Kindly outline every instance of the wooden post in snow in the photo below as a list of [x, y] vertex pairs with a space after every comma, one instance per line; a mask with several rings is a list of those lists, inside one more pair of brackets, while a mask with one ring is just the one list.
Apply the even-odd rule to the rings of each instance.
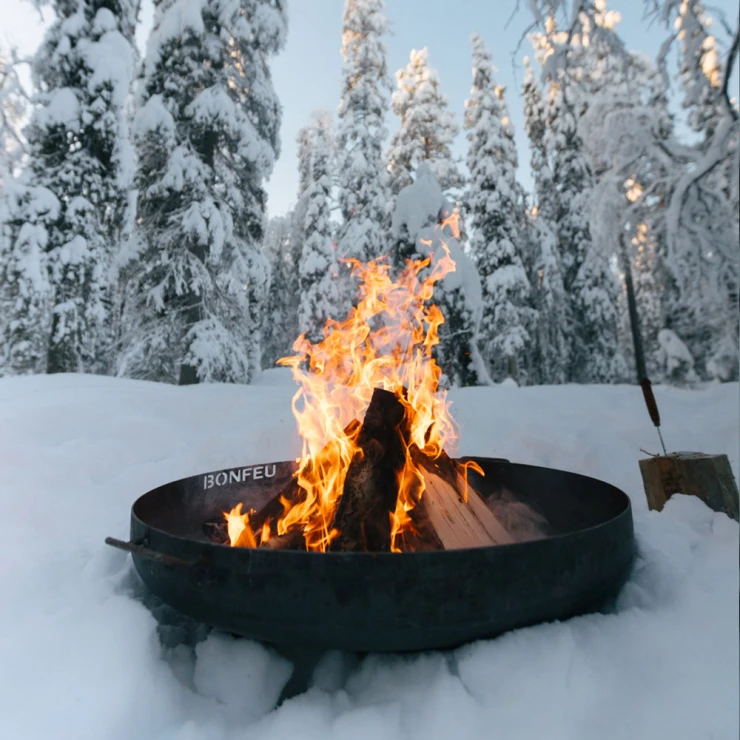
[[696, 496], [704, 501], [713, 510], [723, 512], [737, 521], [739, 516], [738, 490], [727, 455], [711, 455], [695, 452], [678, 452], [665, 456], [657, 456], [638, 461], [640, 467], [649, 508], [660, 511], [673, 493], [681, 493]]

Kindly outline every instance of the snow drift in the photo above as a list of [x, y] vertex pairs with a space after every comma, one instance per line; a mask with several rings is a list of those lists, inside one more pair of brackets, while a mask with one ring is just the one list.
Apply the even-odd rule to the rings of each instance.
[[[598, 476], [622, 488], [632, 496], [639, 552], [633, 575], [609, 613], [528, 628], [446, 653], [360, 657], [328, 653], [315, 671], [310, 692], [271, 710], [292, 669], [286, 660], [261, 645], [215, 633], [174, 615], [144, 591], [127, 556], [102, 545], [105, 535], [127, 538], [130, 505], [139, 494], [169, 480], [239, 464], [288, 459], [300, 451], [289, 401], [294, 387], [287, 371], [269, 371], [253, 386], [206, 385], [185, 388], [91, 376], [18, 377], [0, 380], [0, 509], [4, 530], [0, 544], [0, 736], [11, 738], [270, 738], [436, 738], [479, 737], [588, 739], [738, 737], [738, 525], [695, 500], [677, 495], [660, 514], [647, 512], [638, 469], [639, 448], [654, 449], [657, 442], [637, 388], [621, 386], [495, 387], [452, 391], [453, 412], [461, 427], [460, 454], [499, 456]], [[656, 388], [667, 442], [671, 448], [729, 453], [737, 476], [739, 385], [727, 383], [696, 391]]]

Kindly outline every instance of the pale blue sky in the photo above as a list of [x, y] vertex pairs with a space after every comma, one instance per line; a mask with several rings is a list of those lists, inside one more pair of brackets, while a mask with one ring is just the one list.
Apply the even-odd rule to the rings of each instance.
[[[527, 188], [531, 184], [520, 92], [523, 75], [522, 58], [531, 52], [528, 41], [524, 41], [514, 63], [511, 57], [531, 17], [522, 7], [507, 24], [516, 4], [515, 0], [386, 0], [386, 9], [392, 32], [387, 40], [391, 75], [406, 64], [411, 48], [429, 47], [430, 63], [438, 70], [442, 88], [460, 125], [471, 82], [470, 36], [475, 30], [482, 35], [492, 52], [498, 70], [498, 81], [507, 88], [508, 100], [520, 155], [520, 180]], [[283, 214], [296, 199], [297, 175], [295, 136], [300, 127], [309, 122], [312, 111], [323, 108], [335, 111], [339, 101], [341, 66], [341, 23], [344, 0], [289, 0], [289, 30], [286, 48], [272, 63], [274, 83], [284, 108], [281, 155], [268, 186], [270, 215]], [[610, 0], [609, 7], [620, 12], [623, 17], [618, 29], [629, 48], [653, 58], [668, 31], [657, 25], [649, 26], [643, 19], [644, 0]], [[26, 53], [31, 53], [43, 35], [43, 25], [25, 0], [0, 0], [0, 17], [2, 40], [15, 42]], [[711, 5], [725, 12], [733, 26], [738, 21], [738, 0], [714, 0]], [[143, 42], [151, 24], [151, 0], [143, 0], [142, 23], [139, 36]], [[465, 140], [462, 132], [456, 145], [456, 153], [464, 158]], [[396, 127], [396, 117], [389, 117], [390, 132]]]

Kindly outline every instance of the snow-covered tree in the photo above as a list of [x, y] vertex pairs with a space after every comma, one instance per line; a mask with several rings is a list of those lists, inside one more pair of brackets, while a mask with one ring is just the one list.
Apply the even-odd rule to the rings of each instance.
[[270, 287], [265, 314], [262, 335], [262, 365], [264, 369], [274, 367], [277, 360], [289, 354], [292, 345], [298, 335], [297, 317], [299, 293], [295, 279], [298, 273], [298, 263], [294, 262], [291, 241], [291, 235], [294, 212], [290, 212], [284, 216], [272, 217], [266, 224], [262, 250], [270, 265]]
[[687, 346], [672, 329], [662, 329], [659, 333], [658, 340], [659, 344], [658, 361], [662, 374], [666, 381], [672, 384], [681, 386], [692, 385], [699, 380], [694, 368], [695, 362]]
[[[473, 262], [463, 251], [455, 235], [454, 221], [448, 222], [454, 212], [427, 162], [422, 162], [416, 171], [414, 181], [399, 193], [392, 221], [392, 235], [395, 245], [394, 254], [405, 259], [423, 259], [431, 256], [433, 261], [443, 257], [446, 246], [455, 264], [455, 271], [449, 274], [435, 286], [433, 302], [438, 305], [445, 320], [439, 331], [440, 344], [435, 348], [435, 356], [446, 378], [445, 382], [453, 386], [488, 385], [491, 380], [478, 349], [478, 328], [481, 314], [482, 300], [480, 277]], [[395, 262], [396, 269], [403, 266]]]
[[575, 117], [561, 97], [548, 132], [553, 160], [553, 180], [558, 197], [554, 219], [565, 290], [569, 297], [572, 320], [569, 327], [570, 361], [569, 380], [582, 383], [615, 382], [623, 379], [625, 374], [624, 362], [619, 351], [617, 324], [617, 286], [609, 265], [609, 256], [594, 245], [591, 235], [590, 220], [590, 196], [593, 189], [593, 175], [578, 134]]
[[448, 98], [441, 93], [438, 72], [429, 66], [428, 51], [424, 49], [411, 51], [409, 65], [396, 73], [397, 89], [393, 94], [392, 110], [400, 119], [400, 128], [391, 138], [390, 147], [387, 157], [392, 191], [395, 195], [412, 182], [413, 173], [421, 162], [427, 162], [436, 179], [445, 192], [463, 187], [464, 179], [452, 154], [451, 147], [459, 130], [453, 114], [448, 108]]
[[740, 224], [740, 123], [736, 101], [730, 101], [728, 89], [731, 67], [738, 55], [740, 28], [736, 29], [732, 47], [723, 66], [718, 40], [711, 32], [711, 19], [700, 0], [681, 0], [676, 12], [675, 24], [680, 45], [680, 75], [684, 94], [683, 105], [688, 110], [690, 126], [703, 137], [697, 147], [698, 157], [693, 167], [677, 184], [668, 213], [669, 248], [673, 247], [676, 253], [700, 246], [698, 261], [703, 263], [704, 286], [690, 285], [691, 293], [712, 303], [713, 314], [705, 304], [703, 313], [710, 321], [704, 321], [705, 331], [692, 342], [686, 337], [701, 369], [707, 376], [722, 380], [738, 379], [738, 297], [740, 293], [740, 252], [737, 241]]
[[522, 92], [524, 107], [524, 114], [525, 126], [529, 140], [531, 155], [531, 169], [535, 190], [535, 201], [537, 216], [548, 221], [552, 219], [555, 211], [555, 193], [552, 186], [552, 173], [545, 139], [547, 130], [547, 107], [543, 97], [540, 85], [536, 78], [529, 58], [525, 58], [525, 74]]
[[141, 93], [133, 129], [139, 156], [136, 252], [128, 271], [124, 349], [119, 368], [121, 374], [183, 384], [211, 381], [251, 381], [260, 370], [260, 340], [269, 279], [269, 265], [259, 249], [263, 237], [265, 200], [264, 181], [270, 174], [277, 151], [281, 109], [272, 86], [268, 60], [284, 43], [286, 25], [283, 5], [272, 0], [205, 0], [195, 3], [178, 0], [162, 0], [156, 5], [154, 27], [147, 47]]
[[298, 267], [300, 263], [305, 237], [305, 232], [307, 197], [312, 175], [312, 159], [314, 126], [308, 125], [299, 130], [296, 139], [298, 146], [298, 166], [299, 182], [296, 204], [291, 214], [290, 245], [292, 259], [295, 269], [291, 275], [290, 288], [293, 293], [296, 321], [300, 299], [300, 277]]
[[623, 315], [620, 319], [623, 355], [634, 359], [633, 343], [637, 340], [642, 346], [648, 372], [655, 380], [660, 378], [656, 361], [658, 331], [665, 325], [669, 307], [670, 278], [665, 269], [660, 222], [665, 223], [664, 210], [659, 207], [663, 201], [667, 180], [674, 168], [670, 152], [677, 146], [671, 138], [672, 123], [668, 112], [662, 81], [652, 63], [639, 55], [630, 54], [623, 57], [612, 87], [595, 92], [579, 122], [579, 132], [593, 169], [594, 187], [591, 196], [591, 236], [596, 249], [605, 256], [616, 256], [625, 282], [633, 284], [638, 310], [634, 321], [627, 316], [628, 298], [626, 293], [618, 303]]
[[48, 357], [51, 297], [52, 293], [47, 268], [46, 255], [49, 239], [60, 212], [60, 202], [50, 190], [41, 186], [32, 186], [15, 183], [4, 192], [0, 206], [0, 286], [0, 374], [10, 375], [39, 373], [45, 370]]
[[[343, 221], [338, 236], [338, 249], [340, 258], [354, 258], [365, 261], [378, 257], [384, 250], [386, 237], [387, 207], [387, 177], [384, 169], [383, 146], [387, 133], [384, 120], [389, 107], [391, 83], [388, 74], [384, 38], [388, 29], [384, 11], [384, 0], [346, 0], [343, 19], [342, 52], [344, 59], [342, 71], [342, 96], [338, 114], [339, 121], [336, 139], [338, 157], [337, 166], [337, 197]], [[353, 290], [345, 285], [346, 292]]]
[[[107, 309], [110, 271], [132, 168], [124, 105], [133, 73], [133, 53], [130, 33], [136, 16], [133, 0], [54, 0], [56, 16], [36, 56], [33, 71], [38, 92], [35, 109], [27, 130], [28, 164], [21, 183], [23, 191], [14, 201], [6, 236], [10, 252], [2, 289], [10, 292], [8, 352], [10, 356], [10, 372], [104, 371], [108, 366]], [[32, 292], [38, 305], [33, 324], [17, 311], [23, 311]], [[33, 360], [25, 348], [34, 347]], [[17, 365], [13, 357], [26, 358]], [[24, 325], [23, 333], [12, 330]], [[42, 299], [41, 285], [47, 293]], [[33, 275], [23, 274], [27, 268]]]
[[12, 51], [7, 51], [0, 47], [0, 196], [2, 196], [6, 184], [17, 171], [22, 156], [25, 149], [25, 142], [21, 130], [28, 106], [28, 101], [26, 93], [20, 81], [17, 67], [18, 63]]
[[[25, 141], [22, 136], [21, 129], [27, 106], [27, 98], [19, 79], [14, 55], [0, 47], [0, 375], [5, 373], [5, 354], [4, 350], [5, 326], [9, 315], [14, 313], [11, 292], [7, 286], [4, 291], [3, 286], [7, 279], [3, 273], [9, 268], [11, 227], [9, 222], [11, 207], [15, 205], [16, 213], [18, 208], [16, 201], [20, 194], [14, 188], [14, 179], [25, 148]], [[10, 268], [10, 276], [15, 272], [15, 268]], [[12, 282], [16, 278], [8, 276]]]
[[270, 290], [263, 332], [263, 367], [268, 368], [274, 366], [276, 360], [287, 355], [299, 334], [298, 315], [301, 298], [300, 267], [305, 239], [306, 215], [308, 204], [308, 192], [311, 184], [314, 125], [308, 125], [301, 128], [296, 137], [298, 148], [298, 169], [299, 181], [296, 205], [286, 216], [273, 218], [268, 222], [263, 245], [263, 253], [267, 256], [271, 266]]
[[[597, 176], [591, 223], [596, 245], [604, 251], [603, 237], [621, 235], [623, 225], [632, 235], [638, 224], [646, 224], [655, 249], [655, 274], [662, 305], [660, 325], [671, 329], [687, 346], [699, 372], [712, 377], [737, 377], [738, 211], [737, 109], [729, 100], [728, 83], [738, 44], [738, 32], [733, 36], [734, 51], [723, 66], [717, 40], [710, 33], [706, 11], [697, 0], [665, 0], [645, 5], [672, 29], [659, 54], [658, 65], [667, 80], [666, 62], [673, 38], [678, 40], [685, 102], [693, 128], [704, 135], [697, 147], [684, 146], [672, 137], [670, 117], [666, 110], [664, 85], [655, 84], [657, 77], [633, 54], [628, 53], [613, 30], [619, 15], [607, 10], [603, 0], [573, 3], [568, 0], [536, 0], [529, 4], [544, 32], [536, 40], [546, 79], [564, 90], [578, 118], [578, 131], [586, 141]], [[625, 224], [624, 183], [631, 177], [642, 186], [643, 195], [630, 205]], [[554, 21], [556, 14], [567, 23], [559, 32]], [[614, 228], [613, 214], [619, 214], [619, 228]]]
[[483, 358], [494, 380], [500, 381], [509, 376], [521, 383], [528, 380], [528, 361], [531, 357], [536, 314], [531, 305], [531, 287], [521, 259], [523, 204], [516, 178], [517, 154], [503, 88], [495, 83], [490, 53], [481, 38], [476, 34], [472, 36], [473, 52], [473, 84], [470, 95], [465, 104], [465, 127], [469, 144], [467, 162], [470, 173], [469, 187], [465, 200], [473, 233], [470, 248], [481, 277], [483, 293], [482, 303], [481, 340]]
[[706, 148], [711, 141], [724, 114], [724, 102], [721, 96], [717, 94], [723, 83], [723, 68], [720, 51], [717, 40], [710, 32], [710, 20], [700, 0], [681, 0], [678, 10], [675, 24], [680, 45], [680, 76], [684, 95], [682, 103], [689, 113], [689, 123], [693, 130], [703, 135], [702, 148]]
[[553, 178], [545, 139], [547, 130], [547, 107], [543, 98], [541, 89], [528, 58], [525, 58], [525, 73], [523, 89], [525, 124], [530, 144], [531, 158], [531, 169], [535, 187], [535, 207], [530, 218], [529, 239], [533, 246], [530, 251], [534, 254], [534, 263], [531, 277], [534, 307], [538, 312], [536, 339], [532, 365], [540, 382], [549, 383], [564, 383], [568, 380], [569, 366], [568, 354], [572, 320], [570, 303], [564, 287], [560, 257], [553, 222], [556, 212], [556, 193], [553, 187]]
[[568, 339], [571, 333], [572, 314], [570, 302], [564, 288], [557, 238], [550, 223], [537, 213], [531, 219], [529, 235], [536, 245], [536, 259], [534, 267], [534, 281], [532, 287], [532, 301], [537, 314], [536, 330], [534, 336], [532, 355], [528, 362], [532, 382], [547, 384], [557, 384], [568, 382], [570, 367], [569, 357], [570, 347]]
[[306, 206], [303, 249], [299, 265], [300, 285], [300, 302], [298, 314], [299, 331], [306, 334], [310, 341], [317, 342], [323, 338], [322, 330], [328, 318], [338, 319], [340, 297], [338, 286], [339, 269], [332, 237], [332, 229], [330, 220], [331, 198], [331, 167], [333, 154], [330, 133], [330, 120], [328, 114], [322, 114], [316, 118], [313, 128], [310, 178], [306, 193]]

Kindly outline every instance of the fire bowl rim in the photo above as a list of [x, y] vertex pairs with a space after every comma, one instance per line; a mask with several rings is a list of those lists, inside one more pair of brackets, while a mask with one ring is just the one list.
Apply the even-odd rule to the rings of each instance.
[[250, 557], [257, 553], [269, 553], [274, 556], [290, 558], [303, 558], [307, 556], [324, 559], [329, 556], [337, 559], [396, 558], [400, 556], [414, 556], [422, 559], [430, 557], [450, 556], [459, 553], [470, 553], [493, 550], [500, 551], [510, 551], [540, 542], [552, 542], [576, 536], [592, 534], [597, 530], [611, 525], [621, 518], [632, 518], [632, 504], [629, 495], [613, 484], [595, 477], [562, 469], [516, 462], [504, 458], [468, 455], [453, 459], [460, 461], [472, 460], [486, 463], [498, 463], [548, 471], [553, 473], [576, 477], [582, 481], [608, 488], [622, 500], [623, 505], [617, 514], [596, 524], [571, 531], [545, 535], [544, 537], [482, 547], [460, 548], [447, 550], [394, 552], [388, 551], [350, 552], [294, 550], [274, 550], [267, 548], [234, 547], [224, 543], [200, 540], [176, 534], [149, 524], [137, 514], [136, 507], [147, 497], [156, 495], [161, 489], [181, 484], [194, 478], [256, 465], [283, 465], [292, 461], [258, 462], [195, 474], [164, 483], [140, 495], [131, 506], [131, 520], [136, 519], [139, 526], [146, 530], [175, 541], [186, 546], [195, 545], [219, 548], [219, 552], [232, 551], [237, 554], [231, 557]]

